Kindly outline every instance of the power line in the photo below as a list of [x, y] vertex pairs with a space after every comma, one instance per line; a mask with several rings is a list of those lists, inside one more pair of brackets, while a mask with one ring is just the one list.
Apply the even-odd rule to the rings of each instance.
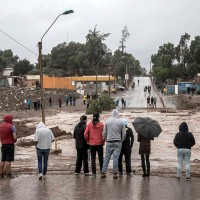
[[37, 57], [38, 55], [37, 54], [22, 44], [16, 40], [6, 33], [0, 29], [1, 32], [14, 41], [23, 47], [27, 50], [36, 55]]

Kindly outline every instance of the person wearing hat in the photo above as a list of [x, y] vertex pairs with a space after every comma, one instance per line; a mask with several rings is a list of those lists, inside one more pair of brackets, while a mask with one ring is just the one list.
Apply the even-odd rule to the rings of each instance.
[[131, 154], [132, 148], [134, 141], [134, 137], [132, 129], [128, 127], [128, 121], [125, 119], [122, 120], [125, 126], [126, 130], [126, 135], [125, 139], [122, 144], [122, 147], [118, 162], [118, 168], [120, 175], [123, 175], [123, 169], [122, 160], [123, 154], [125, 157], [126, 169], [127, 177], [131, 177], [132, 176], [131, 173], [132, 172], [131, 167]]
[[111, 157], [113, 154], [113, 178], [116, 179], [118, 178], [118, 161], [121, 150], [123, 140], [124, 141], [126, 134], [126, 132], [125, 127], [121, 119], [119, 119], [119, 114], [117, 109], [114, 109], [112, 112], [112, 117], [106, 120], [104, 127], [104, 137], [106, 141], [106, 151], [101, 174], [101, 178], [106, 178], [106, 171]]
[[98, 155], [100, 169], [100, 171], [102, 170], [103, 162], [103, 146], [105, 141], [103, 137], [103, 132], [104, 124], [99, 120], [100, 116], [99, 114], [94, 114], [93, 117], [92, 121], [88, 124], [84, 133], [84, 135], [85, 139], [90, 146], [91, 160], [92, 175], [96, 175], [96, 152]]
[[1, 149], [1, 153], [2, 153], [1, 157], [0, 170], [0, 178], [4, 178], [5, 173], [8, 178], [12, 178], [13, 177], [11, 173], [11, 162], [14, 161], [14, 155], [15, 147], [14, 143], [16, 143], [17, 139], [16, 130], [15, 126], [13, 126], [12, 122], [13, 118], [11, 115], [8, 115], [4, 116], [4, 123], [0, 125], [0, 140], [2, 144]]

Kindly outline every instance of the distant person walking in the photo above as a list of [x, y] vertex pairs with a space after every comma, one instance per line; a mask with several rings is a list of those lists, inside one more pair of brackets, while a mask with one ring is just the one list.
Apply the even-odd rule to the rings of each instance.
[[154, 107], [154, 97], [152, 95], [151, 100], [151, 107]]
[[40, 122], [37, 126], [35, 133], [34, 140], [36, 144], [36, 149], [38, 161], [39, 181], [40, 179], [41, 181], [43, 177], [45, 179], [46, 177], [48, 165], [48, 161], [51, 145], [55, 138], [52, 132], [49, 128], [47, 128], [43, 122]]
[[28, 110], [30, 110], [31, 104], [31, 99], [29, 97], [27, 100], [27, 104]]
[[70, 93], [69, 97], [70, 105], [72, 105], [72, 95]]
[[138, 78], [138, 85], [139, 87], [140, 80]]
[[126, 135], [125, 139], [122, 144], [122, 147], [118, 162], [118, 167], [120, 175], [123, 175], [123, 167], [122, 160], [123, 156], [125, 157], [126, 169], [126, 173], [128, 177], [129, 177], [133, 176], [131, 174], [132, 171], [131, 166], [131, 153], [134, 141], [134, 137], [132, 129], [128, 127], [128, 121], [124, 119], [123, 122], [125, 126], [126, 130]]
[[122, 120], [119, 119], [119, 114], [117, 109], [114, 109], [112, 112], [112, 117], [106, 120], [104, 128], [104, 137], [107, 142], [106, 145], [106, 150], [105, 157], [103, 163], [101, 178], [106, 178], [106, 171], [111, 157], [113, 154], [113, 178], [118, 178], [117, 171], [118, 173], [118, 161], [121, 150], [123, 140], [124, 141], [126, 134], [125, 126], [124, 125], [122, 121]]
[[52, 98], [50, 96], [49, 101], [49, 105], [51, 108], [52, 104]]
[[84, 133], [84, 136], [88, 144], [90, 145], [91, 159], [92, 174], [95, 175], [96, 175], [96, 152], [98, 155], [100, 169], [100, 171], [102, 170], [103, 162], [103, 146], [105, 141], [103, 137], [103, 130], [104, 124], [99, 120], [100, 116], [99, 114], [94, 114], [93, 117], [93, 121], [88, 124]]
[[69, 100], [69, 96], [67, 94], [65, 98], [66, 104], [66, 106], [68, 106]]
[[75, 171], [75, 175], [79, 175], [82, 167], [82, 162], [83, 164], [84, 174], [87, 175], [89, 174], [88, 161], [88, 145], [84, 137], [84, 133], [86, 128], [87, 120], [87, 116], [84, 115], [80, 117], [80, 122], [75, 126], [74, 130], [74, 134], [75, 144], [77, 152], [76, 166]]
[[4, 123], [0, 125], [0, 140], [2, 145], [1, 148], [1, 154], [0, 173], [0, 178], [4, 178], [5, 174], [7, 176], [5, 177], [11, 178], [13, 177], [11, 171], [11, 162], [15, 161], [14, 160], [14, 156], [15, 148], [14, 142], [15, 144], [17, 140], [16, 130], [15, 126], [13, 126], [12, 122], [13, 118], [11, 115], [7, 115], [5, 116], [4, 117]]
[[184, 161], [185, 166], [186, 178], [189, 182], [191, 180], [190, 173], [190, 165], [191, 151], [191, 147], [195, 145], [195, 140], [193, 134], [190, 132], [189, 131], [188, 126], [186, 122], [182, 122], [179, 126], [179, 132], [176, 134], [173, 142], [175, 147], [177, 148], [177, 156], [178, 160], [177, 169], [177, 179], [181, 179], [180, 178], [182, 172], [182, 168], [183, 162]]
[[154, 97], [154, 105], [155, 109], [157, 105], [157, 99], [158, 98]]
[[62, 106], [62, 101], [60, 96], [59, 101], [59, 108], [63, 107]]
[[121, 97], [122, 109], [125, 108], [125, 100], [126, 99], [122, 98]]
[[77, 105], [76, 104], [76, 96], [74, 94], [73, 99], [73, 106]]
[[148, 95], [147, 100], [147, 108], [150, 104], [150, 97]]
[[141, 162], [143, 173], [142, 177], [150, 176], [150, 162], [149, 158], [151, 151], [151, 140], [153, 140], [153, 137], [152, 139], [146, 138], [143, 136], [139, 134], [138, 135], [138, 142], [140, 143], [139, 148], [139, 153], [141, 157]]

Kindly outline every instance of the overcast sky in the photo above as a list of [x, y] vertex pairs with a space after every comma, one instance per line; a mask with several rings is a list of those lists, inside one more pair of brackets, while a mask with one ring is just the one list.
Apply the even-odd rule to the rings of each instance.
[[[62, 16], [56, 22], [44, 38], [43, 41], [43, 54], [51, 53], [51, 49], [60, 43], [73, 41], [76, 42], [85, 43], [85, 37], [90, 29], [93, 29], [97, 24], [97, 30], [103, 33], [111, 33], [106, 42], [108, 48], [114, 52], [119, 46], [119, 41], [121, 37], [121, 32], [125, 25], [127, 26], [130, 36], [126, 43], [126, 52], [133, 54], [134, 57], [139, 60], [142, 66], [148, 69], [151, 55], [157, 52], [159, 47], [164, 43], [170, 42], [177, 45], [181, 36], [186, 32], [191, 35], [191, 39], [200, 34], [200, 0], [0, 0], [0, 29], [8, 34], [38, 54], [37, 44], [45, 32], [58, 15], [66, 10], [74, 10], [73, 14]], [[18, 55], [22, 59], [26, 58], [32, 63], [37, 63], [37, 56], [28, 51], [0, 32], [0, 50], [12, 49], [14, 55]]]

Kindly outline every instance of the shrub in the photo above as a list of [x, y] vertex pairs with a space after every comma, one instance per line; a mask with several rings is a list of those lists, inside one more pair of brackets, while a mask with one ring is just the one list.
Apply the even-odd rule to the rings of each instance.
[[200, 89], [198, 92], [197, 90], [197, 95], [200, 95]]
[[109, 98], [109, 96], [105, 94], [98, 97], [100, 98], [92, 100], [91, 100], [90, 104], [86, 111], [87, 114], [101, 113], [103, 111], [109, 111], [115, 108], [115, 105], [113, 99]]

